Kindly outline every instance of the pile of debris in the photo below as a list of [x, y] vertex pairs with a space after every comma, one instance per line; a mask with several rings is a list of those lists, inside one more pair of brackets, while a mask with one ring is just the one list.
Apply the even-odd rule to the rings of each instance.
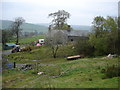
[[26, 65], [21, 67], [20, 70], [25, 70], [23, 71], [30, 70], [31, 70], [33, 65], [31, 64], [26, 64]]
[[111, 59], [118, 56], [116, 55], [118, 54], [111, 55], [113, 54], [108, 54], [107, 56], [102, 58], [103, 59]]

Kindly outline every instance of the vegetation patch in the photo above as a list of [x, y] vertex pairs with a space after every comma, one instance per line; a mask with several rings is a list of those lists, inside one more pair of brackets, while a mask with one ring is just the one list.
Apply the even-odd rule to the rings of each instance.
[[120, 75], [120, 66], [116, 65], [113, 65], [106, 68], [107, 69], [102, 69], [101, 72], [106, 74], [105, 75], [106, 77], [104, 78], [106, 78], [119, 77]]
[[[52, 53], [48, 50], [51, 49], [45, 46], [41, 46], [43, 47], [32, 47], [32, 51], [28, 52], [21, 52], [13, 53], [8, 56], [9, 61], [11, 62], [15, 62], [18, 64], [33, 64], [33, 66], [31, 70], [27, 70], [25, 71], [18, 68], [17, 68], [10, 70], [4, 70], [3, 73], [3, 87], [8, 88], [14, 88], [12, 87], [21, 88], [62, 88], [87, 88], [118, 88], [118, 81], [119, 77], [114, 77], [103, 79], [106, 73], [101, 73], [101, 70], [105, 68], [105, 70], [107, 70], [106, 66], [107, 67], [118, 64], [119, 58], [107, 59], [102, 59], [101, 57], [91, 58], [84, 58], [76, 60], [71, 61], [67, 61], [66, 58], [61, 57], [57, 58], [52, 58], [51, 54]], [[43, 72], [43, 74], [39, 75], [38, 74], [39, 72]], [[116, 70], [116, 66], [115, 68], [111, 67]], [[58, 53], [60, 52], [62, 51], [58, 51]], [[59, 50], [62, 49], [61, 47]]]

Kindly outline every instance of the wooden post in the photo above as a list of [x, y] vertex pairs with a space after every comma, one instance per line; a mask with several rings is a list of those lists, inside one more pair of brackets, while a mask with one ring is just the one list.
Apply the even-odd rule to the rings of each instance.
[[16, 63], [14, 61], [14, 68], [16, 68]]

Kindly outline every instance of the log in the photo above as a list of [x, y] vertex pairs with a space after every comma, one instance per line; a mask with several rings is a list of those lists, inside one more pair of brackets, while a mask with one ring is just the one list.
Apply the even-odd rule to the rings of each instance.
[[71, 56], [67, 57], [67, 60], [75, 60], [79, 58], [81, 58], [81, 56], [79, 55], [75, 55], [77, 56]]

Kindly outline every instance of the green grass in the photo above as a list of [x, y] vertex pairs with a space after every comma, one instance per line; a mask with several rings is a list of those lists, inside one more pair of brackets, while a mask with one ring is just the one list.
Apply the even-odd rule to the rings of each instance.
[[[19, 43], [22, 44], [29, 44], [33, 41], [37, 41], [37, 40], [45, 38], [45, 35], [39, 35], [31, 37], [21, 38], [19, 39]], [[10, 41], [14, 43], [15, 43], [15, 39], [14, 41]]]
[[[9, 61], [14, 62], [14, 61], [18, 63], [28, 63], [36, 65], [37, 63], [37, 66], [33, 66], [33, 68], [32, 70], [24, 71], [18, 70], [17, 68], [12, 70], [7, 70], [3, 71], [3, 87], [8, 88], [118, 88], [118, 81], [119, 77], [108, 78], [104, 79], [102, 78], [106, 75], [103, 73], [101, 73], [101, 70], [109, 66], [116, 65], [118, 64], [118, 61], [120, 58], [107, 59], [97, 58], [84, 58], [76, 60], [71, 61], [67, 61], [65, 57], [64, 56], [68, 54], [64, 55], [67, 51], [66, 52], [62, 54], [58, 55], [58, 58], [54, 59], [51, 55], [50, 48], [48, 48], [44, 46], [40, 47], [33, 47], [33, 50], [30, 52], [21, 52], [10, 54], [8, 57]], [[36, 72], [44, 72], [44, 74], [42, 75], [37, 75]], [[71, 55], [74, 53], [70, 52], [68, 55]], [[39, 60], [37, 61], [31, 61], [34, 59]], [[67, 50], [70, 51], [70, 47], [69, 46]], [[59, 49], [58, 53], [60, 53], [61, 52], [60, 49]]]
[[37, 36], [36, 36], [25, 38], [20, 39], [20, 43], [32, 43], [30, 42], [34, 41], [45, 38], [45, 36], [43, 35], [39, 35]]

